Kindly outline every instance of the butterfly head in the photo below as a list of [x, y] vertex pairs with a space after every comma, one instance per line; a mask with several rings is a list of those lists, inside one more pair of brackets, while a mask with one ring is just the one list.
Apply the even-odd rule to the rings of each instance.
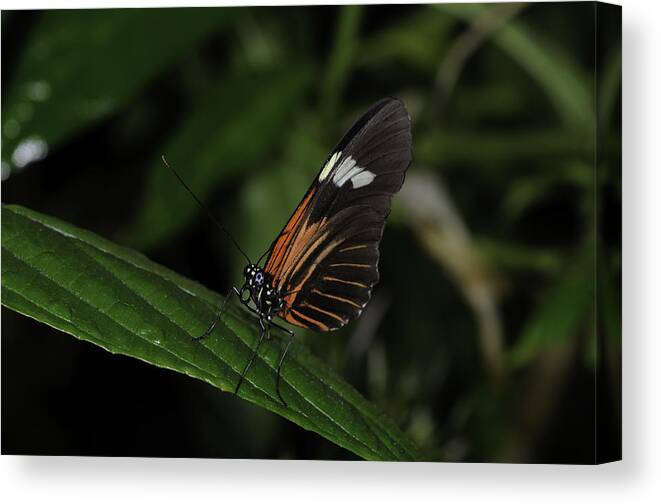
[[[266, 274], [262, 268], [254, 264], [248, 264], [244, 270], [244, 278], [245, 282], [242, 291], [250, 294], [247, 299], [252, 299], [260, 311], [265, 311], [265, 314], [276, 313], [282, 309], [283, 301], [281, 296], [268, 279]], [[266, 318], [270, 319], [270, 315]]]
[[244, 278], [246, 285], [250, 288], [260, 288], [264, 286], [265, 281], [265, 277], [263, 269], [256, 265], [252, 264], [248, 264], [244, 270]]

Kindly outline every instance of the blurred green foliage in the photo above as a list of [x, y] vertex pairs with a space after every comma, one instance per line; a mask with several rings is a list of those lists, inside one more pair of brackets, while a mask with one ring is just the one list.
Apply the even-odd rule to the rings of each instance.
[[[608, 419], [601, 430], [612, 452], [619, 450], [620, 280], [620, 11], [589, 3], [522, 4], [126, 10], [3, 13], [2, 152], [3, 202], [19, 203], [62, 218], [139, 249], [183, 274], [224, 292], [240, 278], [244, 260], [208, 222], [158, 160], [163, 153], [252, 255], [259, 257], [286, 220], [337, 139], [360, 113], [385, 94], [403, 98], [413, 118], [414, 160], [401, 194], [397, 196], [381, 247], [381, 281], [364, 316], [336, 335], [298, 334], [301, 341], [398, 422], [433, 460], [587, 462], [594, 458], [595, 377], [606, 370], [608, 391], [598, 411]], [[336, 458], [347, 456], [320, 443], [306, 442], [266, 413], [227, 402], [212, 417], [236, 433], [232, 440], [214, 431], [213, 422], [198, 427], [211, 456]], [[20, 352], [20, 344], [4, 338], [5, 352]], [[207, 395], [198, 400], [217, 406], [222, 399]]]
[[[108, 117], [122, 107], [146, 85], [212, 33], [229, 25], [234, 13], [230, 10], [203, 11], [191, 9], [182, 11], [130, 10], [51, 11], [39, 19], [22, 51], [11, 83], [3, 90], [3, 162], [12, 162], [9, 156], [21, 142], [28, 138], [40, 137], [48, 146], [53, 147], [68, 140], [80, 130]], [[122, 70], [112, 65], [114, 61], [122, 61]]]

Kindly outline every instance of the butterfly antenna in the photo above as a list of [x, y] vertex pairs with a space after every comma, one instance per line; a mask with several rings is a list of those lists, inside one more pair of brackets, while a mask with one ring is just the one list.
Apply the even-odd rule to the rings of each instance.
[[204, 205], [201, 201], [189, 187], [178, 173], [168, 162], [164, 154], [160, 157], [165, 166], [170, 169], [184, 187], [196, 201], [200, 208], [204, 210], [210, 219], [221, 229], [234, 245], [237, 249], [246, 259], [251, 265], [252, 262], [248, 256], [229, 232], [215, 217], [211, 212], [206, 205]]
[[289, 231], [284, 231], [279, 235], [278, 235], [274, 241], [271, 244], [267, 250], [263, 253], [255, 264], [259, 265], [261, 262], [266, 256], [266, 255], [270, 253], [277, 242], [281, 237], [285, 236], [291, 232]]
[[259, 265], [261, 262], [272, 249], [273, 246], [271, 246], [260, 256], [256, 264]]

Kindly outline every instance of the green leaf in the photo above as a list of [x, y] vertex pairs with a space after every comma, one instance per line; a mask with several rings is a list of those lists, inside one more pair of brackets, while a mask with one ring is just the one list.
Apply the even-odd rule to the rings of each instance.
[[447, 46], [452, 26], [457, 23], [453, 18], [436, 10], [428, 9], [423, 9], [404, 19], [399, 19], [392, 25], [370, 36], [361, 45], [361, 49], [356, 55], [357, 65], [373, 69], [389, 65], [404, 65], [432, 75], [437, 71], [439, 61], [444, 50]]
[[[258, 333], [256, 321], [243, 310], [230, 303], [216, 331], [202, 343], [192, 341], [190, 337], [202, 334], [223, 298], [198, 284], [152, 262], [137, 252], [115, 245], [98, 236], [55, 219], [18, 206], [2, 206], [2, 303], [9, 308], [112, 352], [126, 355], [200, 379], [224, 391], [232, 391], [255, 345]], [[387, 418], [350, 386], [298, 344], [294, 344], [283, 367], [281, 391], [290, 406], [283, 407], [275, 393], [275, 368], [281, 349], [273, 340], [263, 345], [254, 366], [246, 377], [239, 396], [314, 432], [366, 459], [379, 460], [418, 460], [419, 455], [411, 441]]]
[[480, 252], [485, 257], [493, 264], [499, 268], [525, 271], [531, 269], [539, 271], [543, 273], [554, 273], [560, 268], [562, 259], [561, 255], [558, 251], [546, 248], [526, 246], [516, 242], [491, 238], [487, 239], [483, 238], [476, 241]]
[[22, 167], [30, 161], [44, 156], [48, 150], [67, 140], [85, 127], [110, 115], [119, 109], [159, 73], [182, 58], [213, 32], [229, 24], [237, 9], [99, 9], [95, 10], [55, 10], [42, 13], [24, 49], [2, 105], [3, 126], [2, 135], [2, 160], [8, 166]]
[[357, 44], [358, 35], [364, 6], [354, 5], [346, 5], [341, 8], [336, 31], [334, 44], [330, 55], [322, 85], [322, 106], [324, 113], [324, 117], [328, 122], [337, 112], [338, 104], [349, 76]]
[[474, 163], [476, 168], [489, 169], [498, 164], [521, 160], [537, 160], [530, 168], [541, 165], [540, 160], [568, 157], [587, 156], [591, 153], [587, 139], [570, 131], [549, 129], [508, 132], [479, 131], [475, 132], [469, 131], [446, 130], [438, 128], [428, 130], [418, 135], [416, 141], [416, 162], [421, 164], [448, 165], [467, 162]]
[[470, 124], [480, 124], [481, 120], [490, 119], [511, 120], [511, 118], [523, 114], [527, 109], [528, 105], [521, 97], [521, 90], [510, 81], [505, 79], [498, 81], [492, 81], [488, 83], [474, 84], [462, 83], [460, 90], [453, 95], [451, 106], [458, 116], [463, 118]]
[[289, 67], [279, 73], [238, 74], [225, 80], [201, 103], [151, 163], [143, 204], [125, 239], [132, 246], [143, 249], [155, 247], [186, 226], [199, 211], [196, 203], [161, 162], [160, 155], [164, 154], [200, 199], [206, 200], [218, 184], [243, 170], [252, 171], [263, 168], [272, 168], [279, 144], [287, 130], [287, 121], [293, 114], [309, 86], [311, 74], [308, 67]]
[[529, 177], [521, 176], [512, 181], [502, 199], [502, 207], [504, 216], [511, 222], [520, 217], [528, 208], [541, 200], [557, 186], [570, 185], [585, 191], [593, 191], [594, 173], [592, 165], [586, 162], [576, 161], [566, 163], [556, 159], [556, 168], [543, 173], [534, 173]]
[[[493, 42], [504, 51], [525, 70], [547, 94], [562, 119], [569, 125], [586, 128], [591, 126], [593, 119], [592, 97], [588, 79], [581, 71], [578, 62], [560, 47], [540, 36], [517, 20], [511, 20], [492, 35]], [[470, 22], [494, 7], [486, 5], [472, 4], [437, 4], [436, 8]]]
[[552, 346], [575, 336], [580, 326], [584, 322], [589, 311], [594, 305], [595, 294], [594, 289], [594, 243], [591, 239], [587, 241], [577, 258], [567, 269], [555, 284], [546, 290], [543, 298], [528, 322], [519, 338], [510, 352], [509, 360], [512, 367], [517, 368], [527, 364], [540, 354]]

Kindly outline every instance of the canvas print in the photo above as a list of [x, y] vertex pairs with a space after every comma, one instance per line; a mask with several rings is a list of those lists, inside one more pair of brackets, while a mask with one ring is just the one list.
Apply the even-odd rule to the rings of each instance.
[[621, 459], [621, 8], [596, 2], [305, 6], [2, 11], [2, 454], [45, 455], [594, 464]]

